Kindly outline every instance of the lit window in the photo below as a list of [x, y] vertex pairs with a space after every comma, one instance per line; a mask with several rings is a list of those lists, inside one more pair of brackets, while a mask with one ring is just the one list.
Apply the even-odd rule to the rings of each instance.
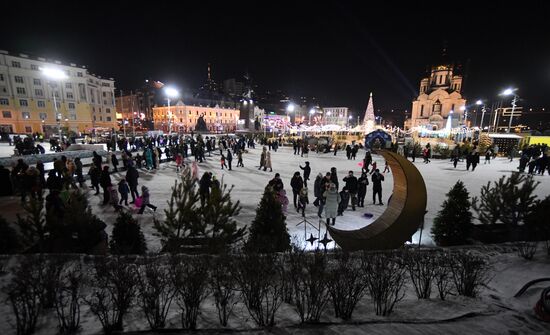
[[20, 99], [22, 100], [19, 100], [20, 104], [20, 106], [24, 107], [28, 107], [28, 101], [24, 99]]
[[40, 100], [38, 101], [37, 102], [37, 106], [40, 108], [45, 108], [45, 101]]

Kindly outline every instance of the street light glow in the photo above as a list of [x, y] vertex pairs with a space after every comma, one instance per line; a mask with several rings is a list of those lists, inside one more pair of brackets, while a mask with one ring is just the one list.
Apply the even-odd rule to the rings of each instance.
[[483, 103], [481, 100], [477, 100], [476, 103], [476, 105], [482, 105]]
[[465, 106], [461, 106], [460, 109], [462, 111], [463, 111], [467, 108]]
[[68, 78], [67, 74], [63, 71], [57, 68], [40, 68], [40, 71], [47, 77], [51, 79], [59, 80], [63, 80]]
[[309, 113], [313, 115], [314, 113], [315, 115], [315, 109], [313, 108], [311, 108], [309, 112]]
[[295, 108], [294, 103], [293, 105], [292, 103], [287, 106], [287, 111], [290, 112], [294, 112]]
[[171, 98], [175, 98], [179, 96], [179, 93], [175, 88], [171, 87], [166, 87], [164, 90], [165, 93], [167, 97]]
[[509, 88], [505, 90], [500, 94], [503, 95], [512, 95], [516, 89]]

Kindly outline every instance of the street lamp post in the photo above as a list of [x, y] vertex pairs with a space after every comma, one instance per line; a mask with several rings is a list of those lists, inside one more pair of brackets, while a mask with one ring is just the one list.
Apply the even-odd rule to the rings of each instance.
[[514, 93], [517, 89], [513, 89], [509, 88], [500, 94], [506, 96], [513, 95], [513, 99], [511, 105], [512, 105], [512, 109], [508, 126], [507, 133], [510, 133], [511, 129], [512, 122], [516, 105], [518, 97], [518, 95]]
[[289, 113], [291, 113], [295, 111], [295, 105], [291, 103], [287, 106], [286, 110], [287, 114], [288, 122], [285, 122], [285, 134], [288, 130], [288, 123], [290, 123], [290, 117]]
[[176, 98], [179, 96], [179, 92], [174, 88], [170, 87], [166, 87], [164, 90], [165, 93], [167, 97], [168, 103], [168, 110], [167, 114], [169, 118], [168, 123], [168, 133], [171, 134], [172, 112], [171, 114], [170, 105], [171, 98]]
[[309, 112], [309, 120], [308, 125], [311, 126], [311, 119], [312, 115], [316, 114], [315, 113], [315, 108], [311, 108]]
[[[57, 80], [63, 83], [62, 80], [63, 80], [68, 78], [67, 74], [63, 71], [59, 69], [55, 68], [40, 68], [40, 70], [44, 76], [51, 80]], [[58, 124], [59, 140], [62, 141], [61, 120], [61, 116], [58, 110], [57, 105], [56, 96], [50, 81], [48, 81], [48, 85], [49, 85], [52, 91], [57, 124]], [[62, 92], [62, 85], [61, 87], [61, 94]]]
[[479, 100], [477, 102], [476, 100], [476, 105], [480, 106], [481, 104], [482, 108], [482, 114], [480, 124], [480, 135], [483, 130], [483, 126], [484, 116], [486, 111], [486, 107], [483, 101]]

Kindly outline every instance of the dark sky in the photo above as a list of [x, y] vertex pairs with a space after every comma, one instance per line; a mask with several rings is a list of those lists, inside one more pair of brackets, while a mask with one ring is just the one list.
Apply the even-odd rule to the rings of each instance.
[[207, 1], [193, 1], [193, 5], [174, 2], [152, 1], [142, 4], [137, 1], [107, 2], [48, 2], [17, 4], [12, 0], [2, 8], [0, 48], [85, 65], [94, 73], [116, 79], [118, 88], [129, 90], [138, 87], [146, 77], [177, 85], [184, 90], [195, 90], [205, 81], [207, 63], [212, 63], [214, 79], [219, 80], [232, 77], [240, 78], [247, 69], [260, 89], [281, 89], [292, 95], [314, 95], [325, 105], [342, 105], [364, 112], [370, 91], [374, 92], [375, 108], [387, 113], [392, 109], [401, 113], [411, 107], [411, 102], [418, 92], [419, 81], [427, 66], [437, 61], [445, 40], [450, 58], [463, 64], [467, 74], [464, 93], [471, 102], [480, 97], [495, 101], [499, 91], [509, 86], [517, 87], [523, 104], [529, 106], [550, 106], [550, 8], [544, 1], [498, 2], [493, 3], [449, 1], [430, 2], [416, 1], [362, 1], [357, 4], [340, 2], [296, 4], [300, 2], [244, 2], [232, 1], [230, 6]]

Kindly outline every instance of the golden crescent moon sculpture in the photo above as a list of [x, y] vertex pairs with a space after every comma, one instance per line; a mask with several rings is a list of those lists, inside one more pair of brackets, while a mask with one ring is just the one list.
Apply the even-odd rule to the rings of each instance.
[[336, 243], [345, 251], [393, 249], [398, 248], [408, 241], [423, 223], [427, 201], [426, 187], [421, 174], [413, 164], [403, 157], [393, 152], [382, 150], [380, 153], [388, 163], [391, 169], [394, 181], [393, 194], [386, 210], [371, 225], [355, 230], [341, 230], [327, 225], [328, 231]]

